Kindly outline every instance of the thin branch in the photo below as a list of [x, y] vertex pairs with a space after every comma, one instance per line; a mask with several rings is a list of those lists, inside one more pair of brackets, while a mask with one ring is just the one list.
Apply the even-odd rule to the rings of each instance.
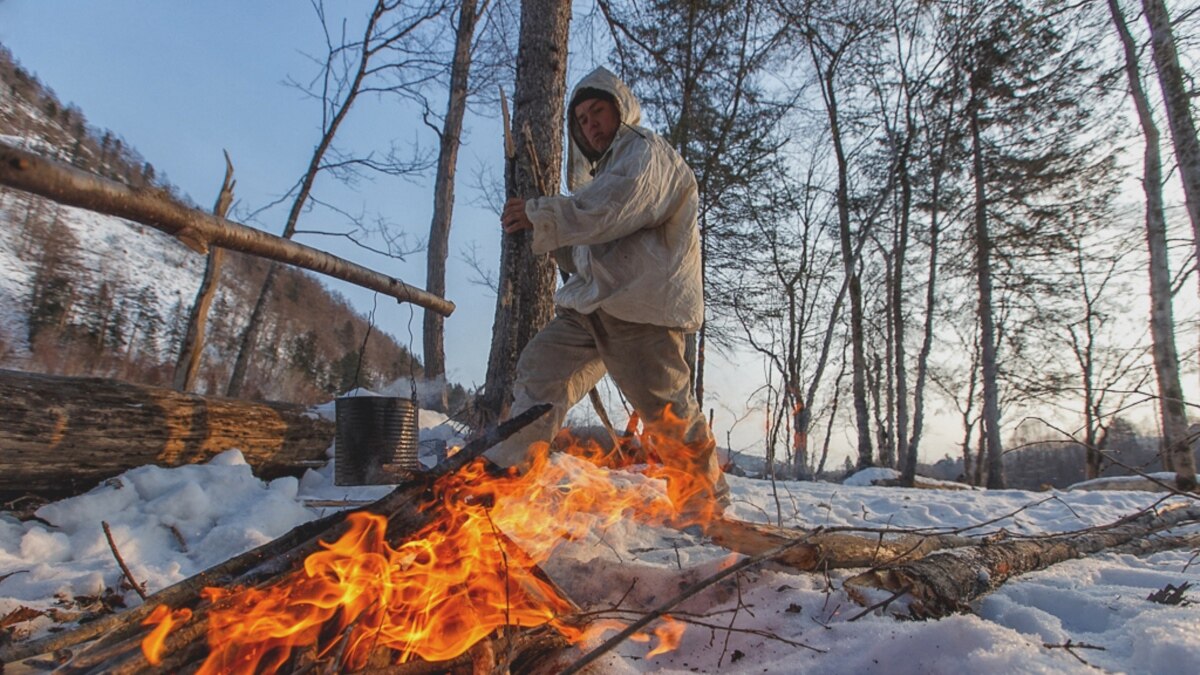
[[[679, 604], [718, 582], [743, 570], [757, 566], [791, 549], [808, 542], [812, 535], [810, 534], [752, 557], [746, 558], [737, 563], [693, 584], [674, 597], [655, 608], [655, 609], [573, 663], [563, 671], [561, 675], [570, 675], [581, 672], [585, 667], [629, 638], [646, 626], [666, 613]], [[812, 647], [813, 651], [823, 651]]]
[[111, 551], [124, 576], [135, 591], [144, 602], [148, 597], [141, 585], [133, 576], [119, 552], [111, 532], [109, 525], [106, 521], [101, 521], [102, 527]]

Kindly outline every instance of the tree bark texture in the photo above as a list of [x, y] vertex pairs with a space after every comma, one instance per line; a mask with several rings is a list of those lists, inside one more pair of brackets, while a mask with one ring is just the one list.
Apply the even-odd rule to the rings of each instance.
[[[459, 9], [447, 112], [440, 135], [440, 145], [435, 179], [433, 213], [428, 244], [426, 289], [431, 293], [444, 297], [446, 284], [446, 268], [453, 209], [456, 166], [467, 102], [468, 85], [472, 56], [471, 48], [478, 16], [476, 0], [462, 0]], [[448, 405], [445, 381], [444, 318], [435, 312], [425, 311], [423, 319], [423, 355], [424, 375], [427, 380], [435, 383], [441, 394], [434, 399], [436, 409], [445, 413]]]
[[1179, 62], [1171, 21], [1165, 0], [1142, 0], [1143, 11], [1150, 30], [1150, 37], [1153, 59], [1161, 88], [1176, 157], [1182, 179], [1187, 210], [1192, 227], [1196, 251], [1200, 255], [1200, 143], [1191, 110], [1192, 95]]
[[314, 416], [303, 406], [280, 403], [258, 403], [185, 394], [169, 389], [136, 385], [98, 378], [73, 378], [0, 370], [0, 494], [15, 496], [32, 493], [56, 498], [84, 492], [104, 480], [141, 465], [175, 466], [203, 462], [233, 447], [241, 451], [258, 476], [270, 477], [301, 472], [314, 461], [323, 461], [335, 435], [334, 423]]
[[913, 618], [938, 618], [967, 609], [970, 602], [994, 590], [1011, 578], [1058, 563], [1143, 539], [1154, 533], [1200, 518], [1200, 508], [1193, 506], [1157, 513], [1147, 513], [1106, 526], [1069, 534], [990, 543], [938, 553], [893, 567], [869, 571], [846, 581], [845, 587], [857, 601], [867, 604], [866, 589], [881, 589], [897, 594], [906, 593], [906, 613]]
[[993, 312], [991, 254], [991, 241], [989, 232], [982, 142], [977, 103], [969, 108], [973, 159], [973, 178], [975, 187], [974, 228], [973, 236], [976, 250], [975, 268], [978, 294], [983, 402], [982, 421], [986, 448], [987, 488], [1004, 489], [1003, 454], [1000, 427], [999, 396], [997, 350]]
[[800, 571], [816, 571], [830, 569], [894, 565], [904, 561], [917, 559], [942, 549], [970, 546], [975, 540], [955, 535], [906, 535], [885, 540], [882, 536], [865, 536], [836, 532], [816, 533], [719, 518], [707, 527], [705, 533], [715, 544], [747, 556], [755, 556], [791, 543], [787, 550], [775, 557], [773, 561]]
[[[506, 164], [506, 191], [508, 196], [532, 197], [539, 194], [538, 185], [544, 186], [550, 195], [558, 192], [561, 173], [567, 43], [571, 6], [569, 0], [527, 0], [521, 4], [521, 22], [514, 101], [513, 135], [516, 141], [516, 159]], [[484, 393], [478, 409], [485, 423], [505, 416], [511, 403], [517, 360], [525, 345], [552, 318], [556, 268], [548, 255], [535, 255], [532, 251], [530, 233], [503, 234], [499, 288]], [[533, 176], [531, 160], [533, 152], [538, 158], [541, 176]], [[531, 149], [523, 129], [528, 125], [536, 146]]]
[[[185, 393], [193, 388], [198, 371], [204, 344], [208, 312], [215, 297], [225, 250], [215, 246], [209, 251], [204, 274], [189, 315], [187, 329], [176, 365], [173, 381], [174, 389]], [[213, 209], [213, 215], [219, 219], [224, 219], [232, 202], [234, 184], [232, 163], [226, 151], [226, 171], [222, 186]]]
[[210, 246], [218, 246], [293, 265], [334, 277], [385, 294], [402, 302], [411, 302], [448, 316], [454, 309], [453, 303], [398, 280], [329, 254], [261, 231], [254, 228], [191, 209], [155, 190], [136, 190], [117, 182], [101, 178], [31, 153], [0, 144], [0, 184], [42, 196], [59, 203], [132, 220], [160, 230], [178, 238], [192, 249], [202, 253]]
[[[1146, 201], [1145, 214], [1146, 238], [1150, 261], [1149, 267], [1151, 306], [1150, 326], [1153, 344], [1153, 356], [1160, 398], [1159, 409], [1163, 435], [1163, 465], [1176, 467], [1178, 485], [1184, 490], [1195, 489], [1195, 468], [1188, 437], [1188, 424], [1179, 371], [1179, 359], [1174, 337], [1175, 325], [1174, 320], [1166, 222], [1162, 190], [1163, 178], [1160, 149], [1160, 134], [1154, 119], [1149, 97], [1143, 87], [1137, 59], [1137, 48], [1117, 0], [1107, 0], [1111, 15], [1123, 47], [1126, 73], [1144, 139], [1143, 178], [1142, 183]], [[1152, 0], [1146, 0], [1145, 5], [1160, 4]], [[1155, 52], [1157, 62], [1159, 49], [1156, 45]], [[1099, 452], [1089, 447], [1089, 454]], [[1151, 21], [1149, 7], [1146, 16]]]

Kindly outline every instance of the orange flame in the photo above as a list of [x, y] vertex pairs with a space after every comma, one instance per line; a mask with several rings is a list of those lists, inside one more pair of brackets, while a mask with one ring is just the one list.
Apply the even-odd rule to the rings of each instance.
[[191, 610], [184, 608], [173, 612], [167, 605], [159, 605], [143, 620], [142, 625], [147, 626], [155, 626], [142, 642], [142, 648], [148, 662], [152, 665], [159, 665], [161, 661], [161, 654], [166, 637], [175, 625], [184, 623], [190, 619], [192, 614]]
[[[614, 463], [616, 454], [607, 456], [594, 445], [569, 448], [595, 462], [551, 461], [546, 444], [536, 446], [532, 466], [525, 474], [494, 478], [477, 462], [436, 482], [432, 500], [421, 508], [435, 520], [394, 549], [385, 538], [387, 518], [362, 512], [349, 515], [347, 533], [305, 560], [303, 569], [275, 585], [263, 588], [230, 589], [208, 588], [203, 595], [213, 604], [209, 614], [209, 654], [199, 673], [273, 672], [287, 665], [294, 649], [312, 647], [316, 658], [336, 658], [342, 670], [362, 669], [381, 648], [391, 650], [390, 662], [404, 662], [416, 657], [429, 661], [451, 660], [500, 627], [551, 625], [572, 642], [594, 639], [601, 632], [622, 627], [614, 622], [596, 622], [585, 631], [560, 619], [577, 609], [535, 570], [559, 544], [631, 517], [645, 522], [686, 524], [712, 517], [711, 506], [682, 516], [671, 504], [691, 504], [712, 485], [689, 472], [686, 463], [669, 468], [651, 463], [645, 474], [666, 479], [669, 499], [655, 493], [629, 489], [628, 481], [602, 465]], [[163, 637], [186, 616], [159, 616], [157, 626], [143, 643], [143, 650], [152, 664], [161, 652]], [[671, 620], [656, 631], [661, 642], [652, 655], [676, 648], [684, 625]], [[669, 452], [686, 455], [688, 449], [666, 446], [672, 433], [657, 435], [644, 433], [642, 444], [660, 455]]]
[[660, 642], [659, 646], [647, 653], [646, 657], [650, 658], [659, 654], [666, 653], [672, 651], [678, 647], [686, 627], [684, 623], [676, 620], [668, 615], [662, 617], [663, 623], [655, 629], [654, 633], [659, 638]]

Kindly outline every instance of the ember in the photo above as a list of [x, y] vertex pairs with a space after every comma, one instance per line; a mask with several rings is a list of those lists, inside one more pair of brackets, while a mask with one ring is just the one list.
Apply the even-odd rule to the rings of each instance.
[[[410, 660], [443, 661], [455, 658], [502, 626], [552, 626], [573, 644], [623, 626], [610, 621], [596, 622], [585, 631], [562, 620], [576, 610], [536, 568], [558, 545], [629, 517], [652, 523], [682, 522], [670, 504], [685, 503], [690, 478], [668, 475], [652, 464], [645, 473], [666, 479], [672, 499], [624, 487], [627, 482], [612, 473], [613, 456], [604, 456], [595, 446], [571, 448], [595, 462], [553, 461], [543, 445], [528, 473], [494, 478], [479, 461], [439, 480], [422, 510], [434, 518], [428, 526], [394, 548], [385, 538], [387, 518], [369, 513], [352, 513], [345, 535], [306, 558], [302, 570], [269, 587], [235, 589], [207, 588], [203, 594], [211, 604], [207, 641], [210, 649], [200, 673], [272, 672], [285, 666], [299, 647], [320, 659], [336, 658], [343, 670]], [[146, 621], [157, 625], [141, 644], [147, 659], [155, 664], [167, 633], [190, 619], [190, 612], [169, 612], [164, 606]], [[684, 625], [670, 619], [656, 631], [658, 642], [650, 656], [676, 648]], [[661, 447], [663, 438], [652, 438], [652, 444]], [[692, 514], [688, 521], [707, 516]]]

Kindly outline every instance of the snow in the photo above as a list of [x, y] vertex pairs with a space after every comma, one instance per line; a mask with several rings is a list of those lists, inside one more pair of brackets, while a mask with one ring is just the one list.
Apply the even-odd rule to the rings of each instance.
[[[206, 258], [189, 250], [173, 238], [148, 226], [82, 209], [50, 203], [54, 216], [69, 228], [76, 242], [70, 257], [80, 267], [83, 287], [92, 290], [104, 281], [121, 294], [112, 300], [118, 304], [136, 298], [153, 308], [158, 317], [168, 321], [178, 306], [189, 307], [202, 278]], [[24, 344], [28, 331], [25, 323], [29, 295], [36, 269], [33, 261], [21, 258], [20, 227], [0, 228], [0, 337], [6, 336], [23, 352], [28, 352], [28, 345]], [[23, 223], [25, 215], [24, 195], [18, 192], [0, 190], [0, 212], [14, 208], [12, 223]], [[30, 149], [45, 148], [44, 140], [0, 135], [0, 143]], [[166, 340], [160, 334], [155, 341], [159, 357], [168, 357]], [[227, 288], [220, 287], [217, 295], [229, 301]]]
[[[906, 621], [879, 612], [865, 613], [841, 588], [855, 570], [803, 574], [776, 565], [753, 568], [718, 582], [671, 612], [689, 624], [678, 650], [647, 658], [651, 645], [628, 641], [593, 666], [596, 673], [956, 673], [1090, 673], [1096, 667], [1118, 673], [1196, 673], [1200, 655], [1200, 607], [1191, 604], [1165, 605], [1146, 598], [1169, 584], [1200, 583], [1200, 565], [1193, 564], [1194, 552], [1186, 549], [1141, 556], [1112, 552], [1070, 561], [1010, 581], [972, 606], [974, 612], [932, 621]], [[120, 588], [121, 576], [100, 523], [105, 522], [132, 574], [153, 592], [328, 513], [331, 499], [357, 503], [387, 494], [389, 486], [349, 487], [334, 486], [332, 462], [297, 479], [258, 480], [237, 450], [231, 449], [203, 465], [135, 468], [79, 496], [42, 506], [29, 521], [0, 512], [0, 618], [23, 606], [45, 611]], [[855, 485], [806, 482], [769, 482], [729, 476], [734, 502], [728, 516], [749, 521], [806, 527], [970, 529], [963, 534], [980, 537], [1004, 529], [1016, 535], [1064, 532], [1112, 522], [1155, 503], [1162, 495], [1122, 490], [1060, 492], [921, 490], [872, 486], [861, 473]], [[577, 602], [592, 609], [622, 608], [630, 621], [739, 558], [702, 536], [623, 520], [560, 546], [542, 568]], [[461, 443], [459, 432], [440, 414], [420, 411], [421, 439]], [[613, 478], [651, 498], [662, 498], [662, 482], [622, 471]], [[56, 624], [44, 617], [21, 624], [17, 638], [42, 637]], [[580, 459], [556, 454], [554, 463], [572, 473]], [[128, 607], [141, 601], [131, 589], [119, 598]], [[314, 412], [331, 418], [334, 406], [326, 404]]]

